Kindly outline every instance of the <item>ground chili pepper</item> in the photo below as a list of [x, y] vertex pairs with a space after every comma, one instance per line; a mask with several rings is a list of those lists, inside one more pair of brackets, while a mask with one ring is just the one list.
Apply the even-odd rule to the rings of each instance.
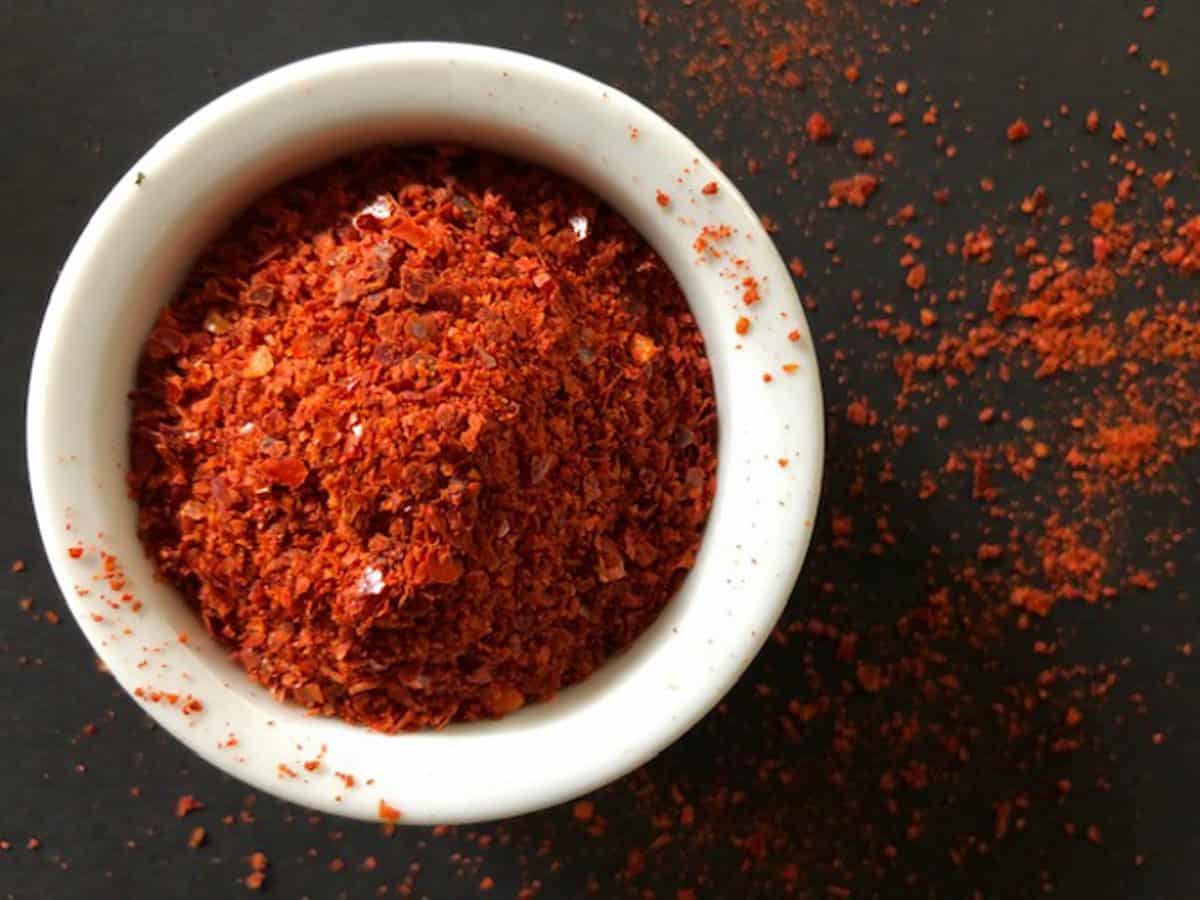
[[391, 732], [504, 715], [582, 679], [639, 635], [674, 593], [695, 557], [715, 485], [715, 405], [702, 339], [671, 272], [628, 224], [584, 190], [537, 167], [461, 150], [384, 149], [349, 158], [283, 186], [260, 200], [206, 251], [147, 341], [133, 402], [131, 488], [140, 505], [139, 534], [160, 571], [195, 603], [206, 625], [255, 679], [305, 707]]

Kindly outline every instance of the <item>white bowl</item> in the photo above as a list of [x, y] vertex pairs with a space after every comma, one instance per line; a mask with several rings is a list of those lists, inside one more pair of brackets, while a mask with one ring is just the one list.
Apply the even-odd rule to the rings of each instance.
[[[38, 522], [52, 567], [77, 622], [112, 673], [160, 724], [208, 761], [254, 787], [312, 808], [364, 819], [377, 819], [383, 799], [411, 823], [456, 823], [514, 815], [564, 801], [615, 779], [663, 750], [716, 704], [756, 655], [790, 596], [810, 538], [817, 506], [823, 453], [822, 403], [813, 345], [789, 273], [756, 216], [726, 177], [679, 131], [630, 97], [577, 73], [528, 56], [477, 46], [441, 43], [401, 43], [362, 47], [314, 57], [266, 74], [212, 102], [162, 138], [111, 191], [78, 240], [53, 291], [36, 350], [28, 403], [28, 463]], [[176, 591], [157, 581], [135, 535], [136, 508], [126, 492], [128, 400], [142, 341], [196, 255], [258, 192], [344, 152], [384, 142], [462, 142], [536, 161], [574, 178], [604, 198], [646, 237], [676, 274], [705, 336], [720, 414], [717, 496], [695, 568], [656, 623], [629, 649], [583, 683], [499, 721], [453, 725], [439, 732], [387, 736], [278, 703], [235, 667]], [[734, 229], [722, 250], [747, 262], [734, 279], [728, 259], [701, 261], [692, 244], [705, 224]], [[100, 580], [99, 548], [115, 555], [141, 608], [136, 612]], [[763, 300], [750, 309], [743, 303], [740, 277], [757, 276]], [[187, 714], [154, 691], [198, 698], [204, 709]], [[747, 336], [736, 335], [734, 323], [744, 314], [754, 322]], [[672, 197], [666, 209], [655, 201], [660, 187]], [[77, 560], [67, 550], [82, 543], [89, 551]], [[353, 774], [356, 784], [348, 789], [336, 772]], [[709, 181], [720, 186], [715, 196], [700, 193]], [[312, 773], [302, 763], [319, 758]]]

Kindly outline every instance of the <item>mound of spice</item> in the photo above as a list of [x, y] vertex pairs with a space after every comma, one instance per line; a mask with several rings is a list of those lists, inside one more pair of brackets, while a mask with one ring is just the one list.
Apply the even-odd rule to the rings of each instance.
[[139, 535], [162, 575], [194, 603], [207, 626], [251, 676], [282, 697], [316, 711], [391, 732], [504, 715], [582, 679], [637, 637], [660, 613], [693, 563], [715, 488], [715, 401], [703, 341], [672, 273], [631, 226], [584, 189], [541, 168], [470, 150], [410, 148], [373, 150], [290, 182], [256, 202], [202, 256], [147, 340], [133, 398], [130, 487], [139, 505]]

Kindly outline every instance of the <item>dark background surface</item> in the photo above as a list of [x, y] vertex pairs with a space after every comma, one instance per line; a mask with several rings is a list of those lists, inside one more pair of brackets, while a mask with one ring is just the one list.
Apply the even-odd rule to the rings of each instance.
[[[68, 618], [40, 549], [26, 483], [22, 424], [26, 379], [42, 308], [71, 243], [107, 190], [154, 140], [194, 109], [255, 74], [315, 52], [381, 40], [442, 39], [490, 43], [538, 54], [618, 85], [664, 111], [727, 167], [756, 207], [782, 223], [780, 250], [820, 262], [804, 229], [787, 226], [797, 209], [810, 208], [830, 177], [812, 160], [813, 181], [747, 177], [736, 157], [755, 153], [760, 125], [749, 108], [718, 121], [700, 117], [667, 68], [649, 69], [637, 45], [645, 40], [634, 3], [476, 2], [197, 3], [73, 2], [0, 2], [0, 360], [0, 412], [9, 424], [0, 434], [0, 559], [25, 559], [28, 572], [0, 575], [0, 836], [14, 845], [0, 856], [0, 897], [221, 897], [239, 894], [251, 851], [270, 857], [269, 896], [370, 897], [420, 863], [416, 896], [473, 897], [482, 878], [494, 878], [493, 896], [510, 897], [536, 877], [546, 897], [674, 895], [687, 886], [703, 897], [781, 896], [779, 883], [741, 872], [746, 854], [728, 839], [704, 853], [665, 852], [632, 881], [621, 875], [631, 852], [653, 840], [645, 795], [667, 792], [677, 779], [701, 791], [714, 784], [751, 785], [754, 767], [770, 751], [758, 687], [770, 683], [784, 696], [804, 695], [788, 649], [771, 645], [723, 707], [644, 771], [593, 798], [610, 823], [604, 837], [589, 836], [564, 807], [495, 827], [438, 833], [414, 828], [386, 838], [378, 827], [316, 817], [263, 796], [232, 825], [221, 820], [246, 808], [246, 791], [163, 734], [95, 667], [90, 650]], [[930, 842], [906, 859], [919, 884], [896, 878], [854, 884], [854, 896], [1038, 896], [1051, 883], [1057, 896], [1073, 898], [1192, 897], [1199, 891], [1200, 817], [1195, 811], [1200, 726], [1192, 693], [1200, 687], [1194, 664], [1175, 653], [1177, 644], [1200, 636], [1195, 608], [1166, 593], [1111, 611], [1076, 608], [1060, 613], [1080, 657], [1137, 659], [1120, 690], [1145, 692], [1157, 719], [1133, 732], [1108, 719], [1095, 724], [1101, 751], [1069, 761], [1043, 761], [1037, 772], [996, 772], [1016, 786], [1065, 776], [1088, 787], [1070, 817], [1104, 826], [1103, 847], [1066, 837], [1057, 818], [966, 870], [950, 860], [947, 843]], [[1119, 68], [1138, 27], [1139, 2], [1062, 0], [987, 4], [964, 2], [871, 9], [885, 35], [921, 41], [920, 53], [876, 59], [873, 71], [914, 81], [914, 92], [961, 98], [970, 124], [996, 134], [1019, 113], [1037, 121], [1061, 104], [1128, 111], [1145, 95], [1182, 114], [1179, 144], [1198, 136], [1188, 114], [1197, 97], [1200, 5], [1168, 3], [1153, 32], [1154, 53], [1171, 59], [1172, 78]], [[922, 547], [955, 524], [930, 520], [884, 562], [813, 556], [788, 616], [803, 620], [814, 595], [804, 585], [843, 579], [854, 564], [859, 600], [883, 608], [914, 583]], [[1013, 161], [1000, 141], [963, 145], [964, 162], [952, 167], [932, 153], [905, 162], [912, 185], [946, 184], [970, 196], [982, 168], [1023, 187], [1031, 182], [1070, 188], [1070, 167], [1045, 176], [1065, 144], [1046, 144]], [[813, 870], [807, 893], [820, 898], [844, 861], [852, 871], [862, 834], [852, 821], [874, 792], [869, 784], [855, 797], [816, 788], [797, 813], [800, 832], [824, 831], [829, 845], [770, 862]], [[989, 830], [993, 785], [982, 775], [928, 801], [930, 818], [966, 818], [965, 829]], [[811, 320], [817, 334], [839, 323], [838, 297], [857, 283], [844, 272], [806, 286], [819, 302]], [[823, 767], [826, 739], [816, 734], [786, 746], [787, 762], [803, 772]], [[865, 250], [875, 226], [848, 224], [840, 247], [857, 274], [874, 264]], [[872, 387], [844, 373], [825, 379], [831, 406]], [[1180, 550], [1180, 585], [1200, 577], [1194, 538]], [[17, 608], [22, 596], [65, 617], [57, 628]], [[208, 806], [182, 821], [174, 816], [175, 800], [188, 792]], [[918, 446], [905, 464], [917, 472], [943, 451]], [[838, 490], [838, 458], [851, 450], [833, 434], [830, 479]], [[198, 852], [185, 846], [194, 825], [207, 827], [209, 843]], [[860, 108], [861, 132], [883, 131], [879, 118]], [[1161, 728], [1170, 738], [1154, 748], [1145, 736]]]

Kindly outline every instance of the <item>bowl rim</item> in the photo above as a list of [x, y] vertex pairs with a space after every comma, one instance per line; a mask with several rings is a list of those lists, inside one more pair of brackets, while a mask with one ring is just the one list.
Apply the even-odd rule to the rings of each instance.
[[[760, 650], [793, 591], [816, 518], [824, 454], [823, 406], [814, 345], [788, 270], [753, 210], [725, 175], [687, 137], [650, 109], [614, 88], [556, 63], [501, 48], [446, 42], [402, 42], [361, 46], [310, 57], [266, 73], [215, 99], [172, 129], [138, 160], [101, 203], [74, 246], [51, 295], [35, 351], [27, 404], [28, 469], [38, 525], [54, 575], [81, 630], [125, 690], [162, 726], [210, 763], [261, 790], [314, 809], [377, 821], [384, 802], [403, 811], [402, 823], [462, 823], [521, 814], [571, 799], [625, 775], [671, 744], [720, 701]], [[86, 349], [71, 326], [86, 321], [85, 302], [118, 233], [172, 225], [154, 211], [193, 201], [184, 178], [180, 198], [139, 192], [143, 183], [207, 151], [224, 177], [235, 173], [236, 148], [220, 156], [235, 127], [285, 130], [298, 98], [332, 118], [336, 95], [361, 104], [358, 93], [335, 94], [353, 84], [382, 97], [377, 79], [428, 76], [437, 70], [461, 92], [448, 94], [447, 118], [485, 124], [489, 115], [508, 138], [500, 150], [509, 153], [527, 134], [534, 161], [585, 167], [577, 177], [589, 187], [608, 165], [625, 186], [597, 192], [642, 231], [676, 273], [704, 332], [718, 387], [719, 457], [718, 494], [696, 568], [660, 620], [616, 661], [559, 697], [495, 722], [453, 726], [441, 732], [384, 736], [333, 720], [313, 719], [272, 701], [199, 636], [185, 645], [165, 639], [179, 621], [149, 601], [134, 621], [151, 640], [136, 648], [115, 633], [128, 609], [101, 623], [95, 619], [95, 597], [80, 594], [81, 579], [95, 578], [96, 558], [72, 559], [67, 551], [109, 521], [91, 508], [96, 489], [112, 494], [112, 474], [95, 471], [104, 451], [69, 422], [87, 420], [89, 394], [69, 390]], [[726, 261], [742, 259], [764, 290], [767, 300], [749, 309], [724, 263], [702, 262], [692, 244], [701, 226], [719, 221], [735, 224]], [[143, 691], [147, 646], [152, 648], [165, 687], [194, 684], [206, 710], [189, 718]], [[304, 754], [329, 752], [320, 774], [286, 775], [277, 759], [302, 737]], [[738, 558], [710, 559], [710, 535], [744, 529], [747, 544], [725, 541]], [[377, 100], [399, 121], [422, 100]], [[743, 313], [754, 321], [750, 337], [733, 338], [733, 324]], [[356, 771], [359, 790], [346, 790], [334, 771]], [[669, 209], [655, 208], [659, 183], [673, 195]], [[111, 263], [133, 272], [137, 249]], [[141, 589], [158, 598], [166, 588], [141, 578]], [[800, 365], [794, 377], [779, 374], [783, 360]], [[227, 730], [238, 735], [236, 746], [213, 739]], [[718, 193], [700, 199], [700, 187], [713, 181]], [[568, 128], [596, 127], [578, 141]]]

